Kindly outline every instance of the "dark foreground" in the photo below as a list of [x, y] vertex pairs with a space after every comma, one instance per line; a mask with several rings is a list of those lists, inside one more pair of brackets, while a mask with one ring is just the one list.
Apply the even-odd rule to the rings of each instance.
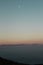
[[30, 64], [25, 64], [19, 63], [9, 60], [5, 59], [0, 57], [0, 65], [28, 65]]
[[[29, 64], [25, 64], [19, 63], [9, 60], [5, 59], [0, 57], [0, 65], [31, 65]], [[34, 64], [35, 65], [43, 65], [43, 64]], [[32, 64], [32, 65], [33, 65], [33, 64]]]

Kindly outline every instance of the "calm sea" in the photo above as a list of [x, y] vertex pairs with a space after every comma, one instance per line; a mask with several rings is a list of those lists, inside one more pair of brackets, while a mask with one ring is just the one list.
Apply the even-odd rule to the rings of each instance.
[[20, 46], [0, 46], [0, 57], [6, 58], [17, 62], [24, 63], [29, 64], [27, 63], [34, 64], [39, 64], [39, 63], [43, 64], [43, 45], [22, 45]]

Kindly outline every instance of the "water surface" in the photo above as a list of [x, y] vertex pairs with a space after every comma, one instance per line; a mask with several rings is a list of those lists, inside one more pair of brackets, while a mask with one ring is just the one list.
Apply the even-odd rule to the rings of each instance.
[[28, 64], [30, 63], [31, 64], [36, 64], [40, 63], [43, 64], [43, 45], [23, 45], [19, 46], [0, 46], [0, 57], [6, 58], [14, 61]]

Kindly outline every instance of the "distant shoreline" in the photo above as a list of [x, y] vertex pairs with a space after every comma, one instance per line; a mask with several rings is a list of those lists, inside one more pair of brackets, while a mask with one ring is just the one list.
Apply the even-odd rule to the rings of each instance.
[[1, 46], [24, 46], [28, 45], [33, 46], [38, 46], [43, 45], [43, 44], [4, 44], [0, 45]]

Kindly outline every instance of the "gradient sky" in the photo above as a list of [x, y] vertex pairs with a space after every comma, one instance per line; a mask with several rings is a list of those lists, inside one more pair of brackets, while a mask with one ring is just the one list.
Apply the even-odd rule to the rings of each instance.
[[0, 0], [0, 44], [4, 44], [5, 42], [5, 44], [10, 43], [12, 44], [13, 42], [14, 44], [18, 42], [19, 43], [34, 43], [32, 42], [37, 43], [43, 43], [43, 0]]

